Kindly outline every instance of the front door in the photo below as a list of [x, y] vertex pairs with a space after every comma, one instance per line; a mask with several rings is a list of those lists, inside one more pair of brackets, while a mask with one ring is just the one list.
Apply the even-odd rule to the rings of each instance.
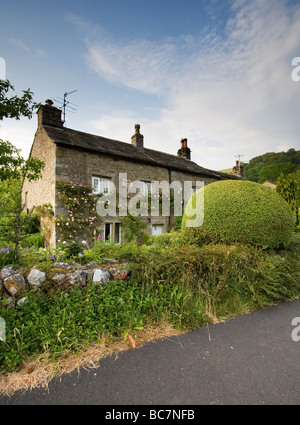
[[154, 236], [162, 234], [162, 230], [163, 226], [162, 224], [155, 224], [153, 225], [152, 226], [152, 235], [154, 235]]

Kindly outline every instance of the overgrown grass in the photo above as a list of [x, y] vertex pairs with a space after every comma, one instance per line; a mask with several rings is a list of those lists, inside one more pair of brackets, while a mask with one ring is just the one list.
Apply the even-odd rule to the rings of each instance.
[[150, 325], [158, 325], [162, 320], [181, 330], [189, 330], [217, 320], [248, 312], [254, 309], [265, 307], [282, 300], [290, 300], [300, 296], [300, 235], [297, 235], [288, 249], [281, 251], [266, 251], [242, 245], [209, 245], [200, 247], [184, 244], [175, 236], [158, 239], [150, 246], [137, 247], [134, 243], [122, 246], [110, 246], [103, 244], [85, 253], [86, 260], [94, 259], [99, 260], [105, 256], [130, 261], [132, 273], [130, 281], [115, 281], [106, 286], [90, 284], [84, 288], [74, 288], [68, 296], [62, 292], [55, 292], [46, 296], [43, 292], [27, 294], [27, 300], [14, 309], [4, 307], [5, 299], [0, 305], [0, 317], [4, 318], [6, 323], [6, 342], [0, 342], [0, 367], [3, 372], [17, 369], [25, 358], [47, 352], [50, 359], [56, 359], [67, 353], [78, 352], [100, 337], [106, 335], [125, 336]]

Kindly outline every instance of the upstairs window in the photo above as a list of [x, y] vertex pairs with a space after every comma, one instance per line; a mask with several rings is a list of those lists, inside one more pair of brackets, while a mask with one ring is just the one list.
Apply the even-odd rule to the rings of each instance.
[[108, 194], [109, 192], [109, 179], [105, 178], [98, 177], [96, 176], [92, 176], [92, 180], [93, 194]]
[[152, 190], [152, 186], [151, 182], [141, 181], [140, 182], [140, 194], [145, 195], [151, 195]]

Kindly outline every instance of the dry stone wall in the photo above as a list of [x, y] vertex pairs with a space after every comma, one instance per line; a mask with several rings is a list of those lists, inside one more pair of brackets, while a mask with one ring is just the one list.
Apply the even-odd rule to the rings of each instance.
[[101, 285], [105, 285], [114, 280], [126, 280], [130, 274], [129, 265], [126, 263], [118, 263], [117, 260], [104, 258], [102, 264], [93, 261], [83, 266], [78, 264], [72, 264], [64, 262], [57, 262], [45, 271], [42, 266], [36, 266], [31, 268], [19, 267], [11, 265], [7, 265], [0, 270], [0, 299], [5, 298], [7, 307], [12, 307], [26, 301], [26, 292], [31, 291], [36, 292], [40, 290], [46, 294], [57, 289], [61, 289], [67, 295], [74, 286], [83, 287], [93, 283]]

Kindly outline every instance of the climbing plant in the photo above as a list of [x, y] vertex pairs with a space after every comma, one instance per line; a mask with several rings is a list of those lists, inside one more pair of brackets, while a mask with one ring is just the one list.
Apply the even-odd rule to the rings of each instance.
[[89, 245], [94, 240], [98, 238], [98, 229], [102, 222], [101, 218], [96, 211], [96, 206], [98, 199], [103, 195], [94, 195], [90, 186], [78, 185], [70, 181], [69, 183], [61, 182], [57, 182], [56, 185], [58, 191], [58, 195], [62, 202], [66, 211], [66, 215], [61, 215], [56, 221], [57, 230], [61, 241], [76, 241], [84, 239]]

